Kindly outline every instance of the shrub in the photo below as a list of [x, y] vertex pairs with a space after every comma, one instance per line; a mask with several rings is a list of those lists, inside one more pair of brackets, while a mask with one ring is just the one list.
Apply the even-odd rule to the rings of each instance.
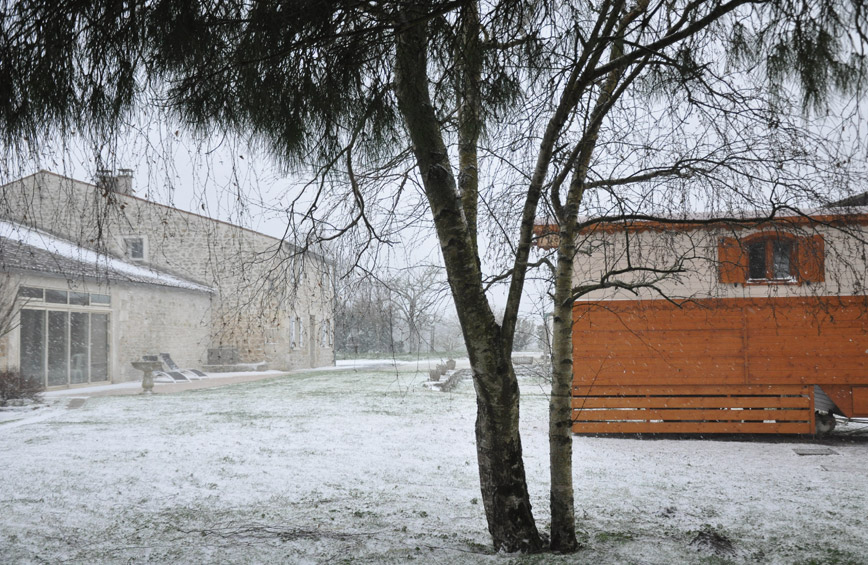
[[41, 402], [41, 394], [44, 390], [43, 384], [37, 379], [30, 377], [21, 377], [17, 371], [0, 371], [0, 406], [5, 406], [9, 400], [21, 399]]

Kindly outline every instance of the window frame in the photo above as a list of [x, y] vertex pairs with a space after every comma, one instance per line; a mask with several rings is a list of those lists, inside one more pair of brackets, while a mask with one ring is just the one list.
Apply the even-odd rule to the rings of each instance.
[[[127, 236], [122, 236], [123, 244], [123, 255], [126, 260], [137, 262], [143, 262], [147, 261], [148, 251], [147, 237], [140, 235], [129, 235]], [[138, 241], [141, 245], [141, 257], [136, 257], [131, 254], [131, 243]]]
[[305, 340], [304, 331], [304, 325], [302, 317], [299, 315], [296, 319], [297, 323], [297, 330], [296, 339], [297, 347], [300, 349], [304, 347]]
[[[18, 313], [29, 312], [42, 312], [42, 325], [41, 334], [44, 342], [41, 353], [42, 361], [42, 371], [41, 382], [49, 390], [108, 383], [111, 383], [112, 347], [112, 311], [111, 304], [66, 304], [50, 302], [27, 302]], [[50, 317], [53, 313], [65, 315], [64, 328], [64, 358], [66, 378], [64, 383], [52, 383], [49, 364]], [[80, 371], [82, 366], [76, 366], [73, 357], [72, 322], [74, 314], [87, 315], [87, 332], [86, 379], [73, 381], [74, 371]], [[93, 319], [95, 315], [105, 316], [105, 378], [95, 377], [94, 368], [95, 325]], [[24, 345], [19, 343], [22, 352]], [[23, 336], [19, 336], [19, 342]]]
[[[745, 284], [799, 284], [799, 274], [796, 266], [797, 254], [797, 245], [796, 238], [785, 234], [774, 233], [772, 234], [758, 234], [744, 239], [743, 245], [747, 255], [747, 267]], [[787, 246], [787, 266], [789, 273], [784, 277], [779, 277], [775, 271], [775, 246]], [[765, 272], [763, 277], [754, 277], [750, 275], [753, 270], [753, 256], [752, 249], [759, 245], [763, 245], [763, 268]]]
[[[64, 308], [68, 306], [75, 308], [93, 308], [110, 310], [112, 305], [110, 294], [87, 292], [80, 290], [73, 290], [20, 284], [16, 294], [16, 299], [21, 301], [28, 307]], [[50, 293], [65, 293], [65, 301], [61, 302], [47, 299]], [[74, 295], [81, 301], [75, 303], [72, 299]], [[39, 291], [40, 295], [36, 295], [33, 291]], [[88, 302], [83, 302], [86, 297]]]

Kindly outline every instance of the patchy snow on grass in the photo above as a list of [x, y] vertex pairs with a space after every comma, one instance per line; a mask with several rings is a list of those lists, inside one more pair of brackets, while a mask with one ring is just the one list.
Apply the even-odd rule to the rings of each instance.
[[374, 358], [370, 359], [352, 359], [336, 360], [336, 367], [357, 369], [381, 366], [396, 365], [403, 366], [413, 363], [416, 361], [400, 360], [385, 358], [377, 359]]
[[[865, 511], [868, 506], [868, 444], [858, 441], [823, 442], [825, 455], [798, 455], [794, 449], [819, 446], [810, 440], [776, 441], [665, 440], [574, 437], [574, 453], [577, 520], [586, 548], [574, 556], [492, 554], [479, 492], [474, 443], [475, 399], [471, 382], [465, 379], [451, 394], [426, 390], [427, 371], [395, 365], [387, 369], [315, 371], [229, 386], [170, 394], [102, 396], [48, 399], [48, 404], [0, 427], [0, 556], [9, 563], [351, 563], [402, 563], [411, 558], [424, 563], [865, 563], [868, 547]], [[547, 383], [535, 376], [521, 377], [523, 445], [534, 511], [541, 529], [548, 529]]]

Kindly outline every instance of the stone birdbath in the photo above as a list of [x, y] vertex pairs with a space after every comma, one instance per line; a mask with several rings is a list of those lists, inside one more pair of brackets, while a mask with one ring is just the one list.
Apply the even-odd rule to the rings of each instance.
[[142, 394], [152, 394], [154, 386], [153, 372], [156, 371], [162, 370], [162, 363], [153, 361], [134, 361], [131, 363], [135, 369], [143, 371], [142, 386], [143, 390]]

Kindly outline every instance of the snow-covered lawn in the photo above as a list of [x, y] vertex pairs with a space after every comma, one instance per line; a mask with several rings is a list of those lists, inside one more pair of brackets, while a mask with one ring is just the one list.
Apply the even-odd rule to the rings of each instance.
[[[578, 437], [574, 438], [577, 517], [587, 548], [573, 557], [491, 555], [479, 493], [473, 434], [475, 400], [469, 379], [451, 393], [432, 392], [421, 385], [428, 373], [409, 365], [382, 370], [367, 367], [314, 372], [225, 387], [150, 396], [105, 396], [88, 398], [81, 407], [69, 408], [72, 397], [51, 398], [49, 407], [20, 412], [0, 427], [0, 561], [11, 563], [403, 563], [409, 559], [427, 563], [868, 563], [868, 443], [843, 441], [831, 443], [760, 441], [646, 440]], [[547, 528], [547, 386], [532, 375], [521, 378], [525, 456], [535, 511], [540, 527]], [[828, 455], [798, 455], [794, 449], [831, 450]]]

